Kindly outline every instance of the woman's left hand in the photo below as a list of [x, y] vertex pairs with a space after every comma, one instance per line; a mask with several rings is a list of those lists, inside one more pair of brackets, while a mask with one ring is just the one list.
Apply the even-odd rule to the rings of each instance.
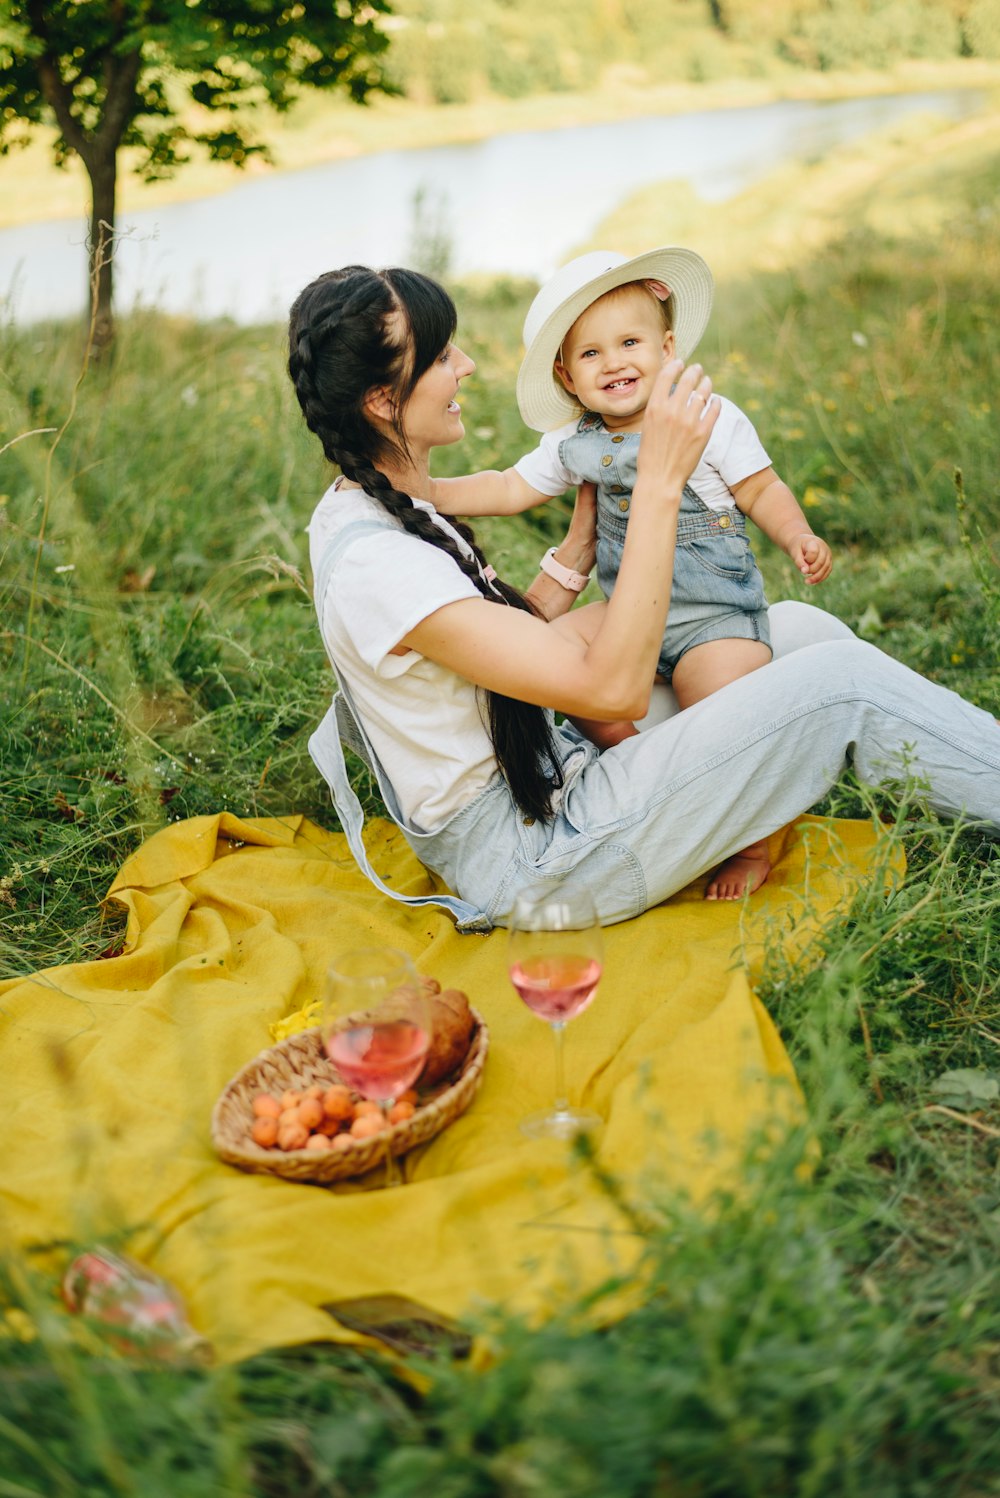
[[[555, 560], [571, 570], [589, 577], [596, 559], [597, 488], [593, 482], [585, 482], [579, 486], [569, 526], [565, 537], [555, 550]], [[546, 573], [540, 572], [525, 595], [545, 620], [552, 620], [569, 611], [580, 595], [566, 588]]]

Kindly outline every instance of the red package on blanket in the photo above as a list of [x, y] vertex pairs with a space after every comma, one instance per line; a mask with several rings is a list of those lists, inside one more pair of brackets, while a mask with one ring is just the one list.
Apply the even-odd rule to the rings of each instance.
[[78, 1256], [69, 1266], [62, 1281], [62, 1295], [67, 1308], [113, 1331], [112, 1342], [123, 1351], [150, 1355], [158, 1359], [192, 1358], [204, 1361], [210, 1357], [210, 1345], [190, 1326], [183, 1303], [174, 1288], [140, 1263], [100, 1246]]

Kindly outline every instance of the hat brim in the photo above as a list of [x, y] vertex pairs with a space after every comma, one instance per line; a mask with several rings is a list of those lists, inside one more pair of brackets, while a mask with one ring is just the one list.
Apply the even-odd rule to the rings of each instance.
[[546, 432], [554, 430], [582, 414], [583, 408], [561, 383], [553, 368], [560, 348], [572, 324], [600, 296], [632, 281], [659, 280], [670, 289], [673, 306], [673, 330], [677, 355], [687, 361], [704, 332], [711, 311], [714, 283], [708, 264], [696, 252], [680, 247], [664, 247], [642, 254], [599, 273], [574, 290], [546, 317], [527, 349], [517, 378], [516, 393], [522, 420], [535, 431]]

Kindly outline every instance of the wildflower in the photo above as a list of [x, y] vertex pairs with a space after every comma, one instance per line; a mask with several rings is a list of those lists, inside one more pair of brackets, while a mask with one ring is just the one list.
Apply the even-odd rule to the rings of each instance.
[[850, 336], [854, 345], [860, 348], [866, 348], [868, 345], [868, 338], [864, 333], [858, 330], [854, 330]]

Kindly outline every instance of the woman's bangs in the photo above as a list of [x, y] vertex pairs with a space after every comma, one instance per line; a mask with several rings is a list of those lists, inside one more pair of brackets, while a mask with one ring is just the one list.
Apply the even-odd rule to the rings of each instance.
[[446, 291], [437, 282], [416, 272], [404, 270], [393, 270], [385, 273], [403, 306], [410, 325], [413, 351], [413, 363], [408, 384], [410, 389], [452, 340], [457, 326], [457, 313], [454, 303]]

